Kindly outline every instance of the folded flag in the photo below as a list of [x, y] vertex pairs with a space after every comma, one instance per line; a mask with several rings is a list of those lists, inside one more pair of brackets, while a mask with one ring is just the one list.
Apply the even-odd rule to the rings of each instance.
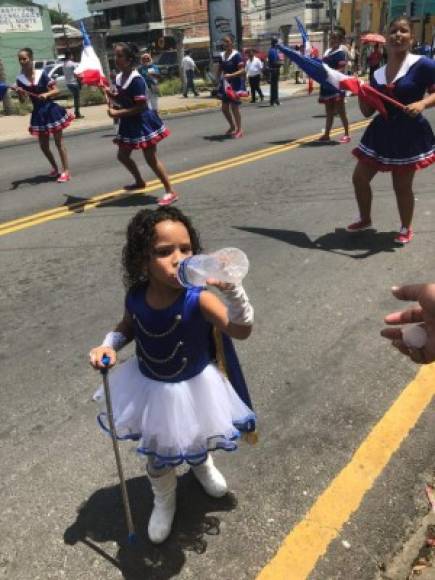
[[6, 94], [9, 87], [6, 83], [2, 82], [0, 82], [0, 100], [3, 100]]
[[309, 38], [309, 36], [303, 24], [300, 19], [296, 16], [295, 18], [298, 29], [302, 39], [304, 49], [304, 53], [305, 55], [310, 54], [311, 50], [311, 44]]
[[104, 86], [108, 86], [109, 84], [104, 74], [100, 60], [96, 54], [90, 40], [83, 22], [79, 22], [83, 40], [83, 49], [80, 62], [74, 72], [83, 84], [87, 85]]
[[249, 97], [249, 94], [243, 86], [241, 89], [236, 91], [229, 82], [225, 79], [223, 79], [223, 85], [225, 96], [229, 99], [234, 102], [240, 102], [241, 99]]
[[309, 76], [321, 85], [336, 90], [349, 91], [358, 96], [379, 112], [382, 116], [387, 117], [387, 112], [384, 103], [386, 101], [403, 110], [406, 107], [401, 103], [379, 91], [370, 85], [362, 83], [357, 77], [352, 77], [331, 68], [320, 60], [312, 58], [302, 55], [298, 52], [286, 46], [278, 44], [278, 49], [282, 52], [295, 64]]

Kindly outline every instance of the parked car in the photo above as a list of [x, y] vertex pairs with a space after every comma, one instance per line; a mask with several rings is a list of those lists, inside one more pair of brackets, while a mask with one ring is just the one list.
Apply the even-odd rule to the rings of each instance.
[[71, 95], [66, 84], [65, 78], [64, 74], [63, 63], [56, 63], [58, 64], [53, 64], [45, 67], [45, 70], [49, 77], [51, 79], [55, 80], [57, 85], [57, 89], [59, 90], [59, 97], [67, 97]]
[[162, 77], [170, 77], [178, 75], [177, 51], [167, 51], [153, 57], [153, 62], [159, 67], [160, 73]]
[[38, 70], [43, 69], [49, 66], [52, 66], [60, 62], [53, 59], [48, 59], [50, 60], [35, 60], [34, 63], [34, 68]]
[[[175, 50], [171, 50], [160, 53], [153, 58], [154, 62], [159, 68], [163, 78], [167, 77], [178, 76], [178, 70], [177, 53]], [[204, 75], [209, 66], [210, 61], [208, 49], [199, 49], [190, 49], [191, 57], [192, 57], [201, 74]]]

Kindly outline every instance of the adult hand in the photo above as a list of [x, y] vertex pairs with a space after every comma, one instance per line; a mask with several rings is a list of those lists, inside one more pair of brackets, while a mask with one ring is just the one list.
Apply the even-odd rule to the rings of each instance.
[[404, 110], [409, 116], [414, 117], [423, 112], [425, 108], [425, 103], [422, 101], [417, 101], [406, 106]]
[[[116, 351], [110, 347], [104, 346], [100, 346], [91, 349], [89, 353], [89, 360], [92, 367], [97, 370], [105, 368], [109, 368], [113, 367], [116, 363], [117, 358]], [[102, 362], [102, 358], [105, 356], [109, 357], [110, 361], [109, 365], [104, 365]]]
[[414, 323], [420, 323], [426, 332], [427, 336], [426, 344], [421, 348], [416, 349], [408, 346], [404, 341], [401, 328], [386, 328], [381, 331], [381, 335], [390, 340], [393, 346], [416, 363], [429, 363], [435, 361], [435, 284], [418, 284], [392, 288], [392, 292], [395, 297], [400, 300], [418, 302], [418, 304], [408, 309], [391, 313], [386, 316], [384, 320], [386, 324], [397, 326]]

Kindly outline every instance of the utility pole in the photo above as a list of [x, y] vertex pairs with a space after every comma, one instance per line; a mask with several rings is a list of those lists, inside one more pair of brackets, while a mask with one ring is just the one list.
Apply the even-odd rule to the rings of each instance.
[[[281, 35], [283, 43], [283, 44], [287, 46], [289, 41], [289, 37], [291, 26], [291, 25], [286, 24], [288, 25], [281, 25], [280, 28]], [[285, 56], [283, 70], [283, 75], [288, 75], [289, 71], [289, 59]]]
[[182, 83], [183, 92], [185, 89], [186, 80], [184, 77], [184, 73], [182, 63], [184, 56], [184, 28], [177, 28], [171, 30], [176, 39], [177, 61], [178, 69], [179, 73], [179, 77]]
[[329, 0], [329, 12], [330, 28], [331, 33], [334, 29], [335, 22], [334, 13], [334, 0]]
[[63, 15], [61, 5], [59, 1], [58, 6], [58, 10], [61, 20], [61, 24], [64, 38], [66, 49], [70, 50], [69, 49], [69, 40], [66, 32], [64, 16]]
[[351, 3], [351, 14], [350, 27], [350, 31], [352, 38], [354, 38], [355, 32], [355, 20], [356, 4], [356, 0], [352, 0]]

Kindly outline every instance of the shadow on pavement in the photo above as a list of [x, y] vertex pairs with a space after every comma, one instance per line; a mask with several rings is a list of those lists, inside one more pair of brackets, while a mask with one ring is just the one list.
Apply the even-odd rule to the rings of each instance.
[[290, 230], [249, 227], [236, 227], [236, 229], [273, 238], [299, 248], [310, 249], [330, 252], [348, 257], [354, 259], [363, 259], [384, 252], [392, 252], [402, 246], [394, 242], [394, 238], [398, 232], [378, 232], [374, 230], [369, 230], [359, 233], [350, 234], [345, 229], [341, 228], [312, 240], [309, 237], [305, 232], [294, 231]]
[[215, 142], [223, 142], [228, 140], [232, 140], [234, 138], [230, 135], [223, 134], [220, 134], [216, 135], [209, 135], [203, 136], [203, 139], [208, 141]]
[[278, 140], [272, 141], [267, 142], [272, 145], [285, 145], [290, 144], [295, 141], [297, 140], [295, 139], [286, 139], [282, 140]]
[[[177, 510], [171, 535], [163, 544], [156, 546], [149, 541], [146, 532], [149, 517], [152, 507], [152, 494], [147, 476], [128, 479], [127, 485], [138, 542], [133, 546], [127, 545], [127, 529], [122, 504], [120, 488], [118, 485], [98, 490], [79, 508], [76, 521], [64, 531], [64, 542], [72, 546], [81, 542], [119, 569], [126, 580], [142, 580], [146, 578], [154, 580], [165, 580], [178, 576], [185, 563], [185, 551], [192, 551], [200, 555], [207, 551], [207, 536], [219, 535], [220, 531], [220, 520], [215, 516], [208, 516], [208, 512], [227, 512], [233, 510], [237, 504], [235, 497], [230, 494], [220, 499], [214, 499], [206, 495], [198, 483], [189, 472], [178, 478], [177, 499]], [[115, 558], [108, 554], [101, 545], [107, 542], [116, 542], [118, 551]]]
[[[113, 200], [102, 201], [101, 203], [97, 203], [94, 207], [96, 208], [105, 207], [127, 207], [144, 206], [156, 204], [158, 198], [155, 196], [141, 192], [130, 192], [126, 191], [124, 194], [114, 196]], [[84, 206], [88, 201], [92, 203], [92, 199], [81, 197], [67, 195], [65, 201], [62, 205], [68, 208], [73, 213], [84, 213]]]
[[311, 141], [306, 143], [302, 143], [300, 147], [308, 147], [312, 148], [319, 147], [327, 147], [340, 145], [341, 144], [337, 141], [333, 140], [327, 141], [315, 140], [317, 141]]
[[31, 177], [13, 181], [11, 183], [10, 191], [15, 190], [24, 185], [37, 185], [47, 183], [56, 183], [56, 178], [50, 177], [47, 173], [42, 175], [33, 176]]

